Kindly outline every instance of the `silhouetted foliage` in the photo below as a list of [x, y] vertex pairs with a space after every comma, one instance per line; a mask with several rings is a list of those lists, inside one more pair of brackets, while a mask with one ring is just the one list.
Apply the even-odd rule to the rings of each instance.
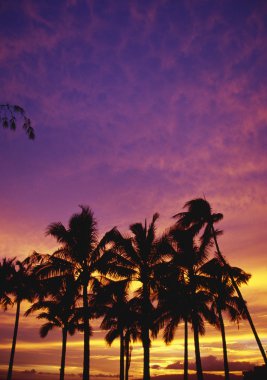
[[15, 266], [14, 261], [15, 263], [16, 258], [5, 258], [5, 257], [1, 260], [0, 265], [0, 304], [3, 308], [6, 311], [8, 306], [12, 306], [13, 304], [11, 297], [12, 287], [12, 279], [14, 275], [15, 271]]
[[1, 123], [3, 128], [8, 129], [15, 131], [17, 127], [18, 122], [22, 124], [22, 127], [25, 131], [29, 139], [33, 140], [35, 137], [35, 133], [33, 127], [32, 127], [30, 118], [28, 118], [23, 108], [17, 105], [4, 104], [0, 104], [0, 115]]
[[[80, 311], [82, 313], [84, 337], [84, 353], [83, 380], [89, 380], [90, 374], [90, 347], [89, 342], [91, 328], [90, 330], [89, 319], [93, 317], [90, 313], [90, 309], [88, 303], [88, 288], [94, 294], [98, 289], [103, 275], [114, 272], [114, 263], [107, 264], [112, 260], [112, 252], [109, 251], [108, 261], [104, 254], [106, 246], [109, 241], [110, 231], [98, 243], [97, 224], [92, 211], [88, 206], [81, 206], [81, 212], [73, 215], [70, 219], [66, 229], [61, 222], [49, 224], [46, 234], [53, 236], [62, 245], [50, 256], [45, 256], [37, 271], [38, 275], [44, 278], [71, 275], [75, 276], [77, 287], [81, 288], [83, 300], [83, 306]], [[101, 274], [99, 277], [96, 273]]]
[[31, 302], [40, 294], [40, 286], [39, 282], [33, 272], [31, 262], [29, 258], [24, 259], [26, 260], [21, 261], [17, 260], [15, 264], [15, 269], [12, 276], [10, 280], [10, 284], [11, 288], [10, 293], [13, 297], [14, 301], [14, 304], [16, 304], [16, 313], [14, 331], [8, 371], [7, 380], [12, 380], [12, 375], [13, 367], [15, 352], [18, 329], [19, 323], [20, 310], [21, 302], [24, 300]]
[[[172, 249], [172, 258], [168, 265], [167, 272], [170, 275], [164, 276], [163, 285], [163, 289], [159, 293], [159, 309], [163, 311], [160, 318], [165, 325], [164, 334], [164, 339], [167, 344], [173, 339], [175, 330], [181, 321], [185, 321], [185, 330], [190, 322], [191, 323], [194, 335], [197, 375], [199, 380], [203, 378], [199, 342], [199, 334], [203, 335], [205, 332], [204, 320], [212, 324], [216, 324], [216, 318], [209, 306], [212, 299], [212, 295], [209, 290], [209, 279], [202, 272], [202, 267], [208, 258], [208, 251], [210, 247], [210, 241], [207, 239], [199, 244], [196, 243], [195, 234], [192, 230], [182, 230], [177, 224], [169, 230], [169, 236], [170, 242]], [[188, 379], [188, 368], [187, 331], [185, 331], [184, 378]]]
[[[129, 345], [131, 340], [136, 341], [138, 337], [140, 337], [139, 319], [134, 306], [133, 300], [129, 300], [128, 288], [129, 284], [128, 279], [124, 280], [114, 281], [111, 280], [95, 295], [92, 304], [98, 311], [97, 312], [98, 316], [103, 316], [103, 319], [99, 327], [109, 332], [105, 335], [105, 339], [110, 346], [116, 338], [120, 338], [120, 380], [128, 379], [128, 375], [130, 364], [130, 350]], [[126, 363], [124, 363], [124, 358], [126, 355]]]
[[64, 380], [65, 363], [67, 339], [67, 334], [73, 335], [76, 330], [83, 331], [83, 325], [80, 321], [80, 315], [77, 311], [78, 302], [80, 297], [75, 280], [73, 276], [65, 276], [67, 277], [58, 278], [53, 283], [53, 290], [44, 300], [42, 297], [27, 310], [25, 314], [27, 316], [36, 311], [45, 310], [36, 316], [39, 319], [44, 319], [48, 321], [42, 325], [40, 329], [40, 335], [43, 339], [55, 327], [62, 329], [62, 350], [61, 357], [60, 380]]
[[156, 238], [155, 229], [155, 224], [159, 216], [157, 213], [153, 215], [152, 221], [148, 227], [146, 221], [144, 225], [137, 223], [130, 225], [131, 237], [123, 237], [116, 229], [114, 232], [114, 240], [125, 265], [124, 266], [132, 271], [131, 279], [139, 285], [135, 291], [135, 310], [139, 315], [141, 336], [144, 352], [143, 378], [149, 380], [150, 378], [150, 370], [149, 366], [150, 358], [150, 336], [149, 332], [153, 330], [154, 326], [153, 320], [153, 316], [155, 312], [155, 308], [152, 302], [152, 297], [153, 293], [157, 288], [158, 283], [155, 274], [158, 265], [170, 254], [166, 251], [165, 256], [158, 248], [160, 241]]
[[[223, 316], [223, 312], [228, 314], [231, 321], [239, 323], [240, 320], [246, 318], [244, 306], [239, 297], [235, 295], [235, 291], [228, 273], [228, 270], [218, 258], [214, 258], [202, 266], [202, 272], [206, 274], [210, 277], [210, 288], [213, 298], [211, 306], [213, 311], [217, 315], [219, 324], [218, 325], [221, 331], [222, 339], [224, 362], [225, 380], [229, 380], [230, 378], [225, 331]], [[236, 267], [232, 267], [232, 273], [236, 282], [239, 286], [243, 283], [246, 284], [251, 276], [241, 269]]]
[[196, 235], [204, 227], [204, 231], [202, 234], [200, 239], [204, 244], [206, 239], [209, 239], [209, 236], [212, 236], [216, 247], [217, 254], [223, 264], [227, 270], [233, 286], [239, 298], [243, 305], [244, 311], [248, 320], [258, 346], [266, 366], [267, 364], [267, 358], [266, 353], [263, 347], [258, 335], [250, 314], [245, 301], [239, 288], [235, 280], [233, 275], [231, 266], [227, 262], [225, 258], [222, 254], [219, 247], [217, 239], [218, 232], [214, 228], [214, 224], [222, 219], [223, 215], [219, 213], [213, 213], [210, 204], [204, 199], [198, 198], [187, 202], [184, 207], [186, 207], [188, 211], [176, 214], [173, 218], [177, 218], [177, 226], [186, 230], [191, 231]]
[[[61, 246], [51, 255], [34, 253], [22, 262], [4, 258], [0, 264], [0, 301], [3, 308], [16, 304], [16, 317], [8, 375], [7, 380], [11, 380], [19, 321], [20, 305], [23, 300], [35, 301], [26, 313], [43, 310], [36, 318], [48, 320], [40, 329], [40, 333], [43, 338], [55, 327], [62, 328], [62, 346], [60, 380], [64, 378], [65, 359], [68, 333], [73, 334], [75, 330], [84, 331], [83, 380], [90, 380], [90, 338], [92, 331], [89, 320], [103, 317], [100, 328], [108, 331], [105, 338], [109, 345], [116, 339], [120, 338], [120, 380], [128, 380], [132, 348], [131, 343], [140, 338], [143, 346], [143, 380], [150, 380], [150, 350], [151, 338], [156, 338], [159, 331], [163, 328], [163, 337], [166, 343], [172, 342], [177, 326], [184, 322], [184, 380], [188, 380], [188, 325], [192, 326], [195, 348], [197, 374], [198, 380], [203, 380], [199, 336], [205, 333], [206, 322], [221, 329], [224, 358], [225, 379], [229, 380], [229, 374], [224, 317], [236, 322], [247, 317], [257, 340], [257, 334], [239, 287], [250, 279], [250, 275], [239, 268], [230, 266], [220, 251], [217, 238], [221, 231], [215, 230], [213, 224], [221, 220], [223, 214], [214, 214], [208, 202], [202, 199], [196, 199], [186, 203], [187, 211], [175, 215], [176, 223], [162, 236], [156, 237], [156, 222], [159, 216], [155, 213], [150, 224], [135, 223], [130, 226], [130, 236], [123, 236], [115, 226], [99, 242], [96, 221], [90, 207], [80, 206], [82, 211], [71, 216], [67, 228], [61, 222], [49, 224], [46, 235], [54, 236]], [[215, 246], [215, 258], [208, 259]], [[135, 291], [129, 291], [132, 285]]]

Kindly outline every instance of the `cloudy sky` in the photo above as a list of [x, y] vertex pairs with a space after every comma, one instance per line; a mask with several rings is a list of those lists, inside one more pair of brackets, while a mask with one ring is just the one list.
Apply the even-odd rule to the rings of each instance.
[[[266, 196], [267, 174], [267, 22], [267, 5], [265, 0], [57, 0], [0, 0], [0, 68], [1, 104], [18, 104], [24, 108], [36, 131], [36, 141], [28, 140], [18, 119], [18, 131], [0, 129], [0, 256], [25, 257], [33, 251], [52, 252], [57, 246], [52, 238], [45, 237], [44, 232], [49, 223], [59, 221], [66, 223], [81, 203], [93, 208], [98, 223], [100, 236], [115, 225], [123, 232], [127, 231], [129, 224], [151, 218], [154, 212], [159, 212], [158, 233], [162, 231], [172, 223], [171, 216], [180, 211], [187, 200], [205, 195], [214, 210], [225, 214], [220, 226], [225, 232], [219, 241], [223, 252], [233, 265], [238, 265], [253, 275], [249, 285], [243, 290], [265, 348], [267, 348], [267, 296], [266, 273], [267, 267], [266, 238], [267, 207]], [[44, 341], [38, 337], [39, 321], [22, 317], [14, 366], [19, 370], [58, 371], [60, 352], [60, 335], [54, 332]], [[244, 321], [238, 330], [236, 326], [227, 326], [230, 361], [262, 362], [248, 325]], [[118, 374], [118, 346], [106, 347], [96, 327], [92, 345], [92, 369], [95, 374]], [[173, 344], [165, 348], [159, 339], [153, 343], [151, 359], [152, 373], [160, 374], [161, 369], [183, 360], [182, 327]], [[11, 340], [14, 310], [1, 314], [0, 339], [0, 369], [6, 370]], [[208, 361], [221, 360], [222, 355], [219, 332], [209, 328], [206, 336], [201, 339], [201, 351]], [[67, 373], [81, 373], [81, 335], [72, 338], [68, 347]], [[138, 344], [133, 351], [133, 375], [140, 375], [142, 351]], [[194, 360], [193, 345], [190, 341], [190, 361]]]

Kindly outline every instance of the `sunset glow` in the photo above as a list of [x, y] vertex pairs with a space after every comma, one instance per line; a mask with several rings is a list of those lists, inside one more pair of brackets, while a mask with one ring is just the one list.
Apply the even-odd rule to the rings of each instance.
[[[222, 252], [232, 266], [238, 266], [253, 276], [241, 289], [266, 352], [267, 348], [267, 234], [267, 154], [267, 3], [263, 0], [180, 0], [80, 0], [38, 1], [30, 0], [12, 1], [2, 0], [0, 4], [0, 30], [1, 104], [19, 104], [27, 113], [37, 134], [34, 142], [28, 139], [19, 123], [15, 132], [0, 127], [0, 257], [15, 257], [22, 260], [33, 252], [52, 253], [59, 247], [56, 240], [45, 234], [48, 224], [61, 221], [66, 226], [71, 215], [79, 211], [78, 205], [89, 205], [98, 223], [99, 237], [115, 226], [123, 233], [129, 234], [129, 224], [150, 221], [155, 211], [161, 215], [156, 223], [158, 236], [173, 224], [172, 216], [181, 211], [187, 200], [206, 197], [215, 212], [223, 213], [224, 219], [215, 226], [224, 232], [218, 238]], [[35, 379], [35, 372], [59, 374], [61, 347], [61, 332], [54, 328], [44, 340], [39, 337], [40, 319], [22, 316], [29, 306], [25, 301], [22, 306], [14, 365], [14, 372], [35, 371], [28, 379]], [[227, 320], [225, 324], [230, 366], [236, 374], [264, 363], [248, 323], [245, 319], [238, 325]], [[151, 376], [183, 373], [184, 335], [182, 322], [171, 344], [166, 346], [161, 335], [152, 342], [150, 364]], [[90, 356], [92, 380], [119, 375], [119, 340], [108, 346], [99, 327], [99, 320], [94, 320]], [[206, 324], [206, 335], [200, 337], [200, 347], [204, 371], [211, 362], [215, 366], [208, 371], [215, 373], [223, 370], [222, 342], [219, 330]], [[16, 308], [0, 309], [0, 379], [6, 376], [11, 346]], [[67, 341], [66, 375], [82, 373], [83, 334], [78, 332]], [[130, 374], [135, 380], [142, 377], [143, 348], [140, 341], [133, 346]], [[189, 329], [189, 368], [192, 373], [195, 360], [193, 334]]]

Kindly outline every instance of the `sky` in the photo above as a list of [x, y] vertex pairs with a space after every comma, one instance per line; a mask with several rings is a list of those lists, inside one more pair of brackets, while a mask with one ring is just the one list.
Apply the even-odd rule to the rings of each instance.
[[[1, 104], [17, 104], [24, 108], [36, 132], [36, 139], [30, 142], [17, 118], [17, 131], [0, 129], [0, 256], [24, 258], [33, 252], [50, 253], [57, 248], [56, 242], [45, 234], [46, 227], [52, 222], [60, 221], [66, 224], [72, 214], [79, 211], [78, 205], [90, 205], [98, 222], [99, 237], [114, 226], [126, 233], [131, 223], [148, 221], [156, 211], [161, 215], [157, 225], [159, 234], [173, 223], [172, 215], [181, 211], [185, 201], [205, 196], [215, 211], [225, 214], [218, 227], [225, 231], [219, 242], [222, 251], [232, 265], [237, 265], [253, 275], [248, 285], [242, 289], [261, 339], [267, 350], [266, 224], [267, 220], [266, 186], [267, 182], [267, 4], [265, 0], [57, 0], [0, 0], [0, 69]], [[38, 337], [39, 322], [33, 317], [21, 317], [14, 368], [18, 371], [58, 372], [60, 360], [60, 333], [54, 331], [45, 340]], [[227, 323], [230, 368], [240, 371], [251, 364], [263, 364], [247, 321], [238, 326]], [[152, 342], [151, 357], [152, 374], [175, 373], [183, 356], [183, 334], [181, 326], [173, 343], [166, 348], [160, 339]], [[111, 349], [103, 343], [103, 334], [95, 323], [91, 362], [93, 375], [118, 375], [118, 342]], [[220, 336], [217, 330], [208, 327], [206, 335], [200, 339], [203, 359], [216, 370], [222, 359]], [[0, 336], [0, 372], [7, 368], [14, 318], [14, 308], [1, 313]], [[70, 337], [67, 353], [66, 373], [76, 375], [82, 372], [82, 335]], [[139, 377], [142, 371], [142, 348], [138, 343], [133, 349], [132, 376]], [[194, 362], [193, 341], [190, 336], [190, 361]]]

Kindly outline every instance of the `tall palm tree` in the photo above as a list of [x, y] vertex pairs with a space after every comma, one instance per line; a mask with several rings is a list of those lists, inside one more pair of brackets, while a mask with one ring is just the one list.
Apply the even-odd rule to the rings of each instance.
[[[225, 327], [222, 313], [225, 312], [230, 316], [230, 320], [238, 323], [241, 319], [246, 317], [242, 303], [238, 297], [234, 295], [235, 291], [226, 268], [218, 258], [214, 258], [202, 266], [202, 273], [204, 273], [211, 277], [212, 281], [210, 282], [211, 286], [211, 290], [213, 295], [212, 308], [218, 317], [219, 325], [222, 337], [223, 354], [224, 362], [225, 380], [229, 380], [230, 378], [228, 361], [226, 337], [225, 332]], [[232, 274], [237, 284], [240, 285], [248, 282], [250, 275], [237, 267], [232, 267]]]
[[0, 305], [4, 308], [2, 309], [7, 310], [7, 307], [12, 305], [12, 301], [10, 295], [12, 289], [11, 288], [11, 280], [15, 272], [14, 261], [17, 259], [13, 258], [7, 258], [5, 257], [1, 260], [0, 265]]
[[187, 229], [193, 229], [196, 233], [200, 231], [205, 226], [204, 232], [202, 236], [202, 240], [206, 239], [211, 235], [213, 238], [218, 255], [221, 261], [227, 270], [233, 286], [239, 298], [242, 303], [246, 317], [248, 320], [258, 346], [263, 358], [265, 364], [267, 367], [267, 357], [257, 332], [250, 314], [246, 303], [238, 286], [235, 280], [233, 275], [231, 266], [227, 262], [225, 258], [222, 254], [219, 247], [217, 239], [217, 234], [214, 227], [214, 223], [220, 221], [224, 216], [220, 213], [213, 213], [210, 204], [204, 199], [198, 198], [187, 202], [184, 207], [188, 209], [188, 211], [176, 214], [173, 218], [178, 218], [177, 224], [181, 227]]
[[7, 380], [12, 380], [12, 375], [13, 367], [15, 352], [18, 329], [19, 323], [20, 310], [21, 302], [24, 300], [31, 302], [35, 299], [40, 292], [40, 287], [39, 283], [32, 270], [32, 265], [27, 257], [24, 261], [16, 261], [15, 266], [15, 270], [11, 279], [11, 293], [14, 299], [14, 304], [16, 304], [16, 310], [15, 323], [11, 351], [8, 372], [7, 376]]
[[[70, 219], [67, 228], [60, 222], [50, 224], [47, 229], [47, 235], [53, 236], [62, 246], [50, 256], [46, 256], [37, 271], [38, 275], [44, 277], [63, 276], [67, 274], [72, 274], [76, 279], [77, 284], [81, 287], [82, 291], [83, 303], [82, 312], [84, 335], [83, 377], [83, 380], [89, 380], [90, 376], [90, 328], [89, 321], [90, 317], [88, 301], [88, 289], [94, 290], [98, 285], [98, 280], [95, 275], [96, 270], [101, 271], [104, 273], [114, 269], [115, 264], [108, 266], [108, 261], [103, 256], [104, 249], [109, 239], [109, 232], [98, 242], [97, 224], [92, 211], [88, 206], [81, 206], [81, 212], [73, 215]], [[109, 257], [113, 256], [110, 253]]]
[[114, 230], [114, 238], [122, 259], [122, 263], [126, 268], [130, 268], [133, 272], [131, 276], [132, 281], [136, 281], [138, 287], [135, 292], [136, 296], [135, 301], [135, 310], [140, 316], [140, 322], [141, 338], [144, 352], [143, 375], [143, 379], [150, 380], [150, 370], [149, 366], [150, 360], [150, 331], [153, 327], [152, 320], [152, 316], [154, 312], [154, 307], [151, 301], [151, 295], [156, 290], [157, 284], [157, 280], [154, 274], [156, 267], [164, 260], [164, 256], [158, 249], [158, 245], [159, 241], [156, 237], [155, 230], [155, 223], [159, 216], [157, 213], [153, 215], [152, 221], [148, 227], [145, 221], [145, 224], [137, 223], [130, 225], [130, 230], [133, 234], [131, 238], [123, 237], [118, 230]]
[[67, 341], [67, 334], [73, 335], [77, 329], [78, 330], [82, 331], [82, 325], [79, 321], [79, 315], [76, 308], [78, 302], [80, 298], [75, 280], [72, 276], [66, 276], [65, 278], [61, 278], [57, 284], [53, 281], [53, 295], [50, 291], [50, 296], [46, 299], [41, 299], [36, 302], [26, 311], [25, 315], [27, 316], [36, 311], [45, 310], [36, 317], [39, 319], [44, 319], [48, 321], [40, 327], [40, 336], [43, 338], [55, 327], [61, 328], [62, 332], [62, 347], [60, 373], [60, 380], [64, 380], [65, 364]]

